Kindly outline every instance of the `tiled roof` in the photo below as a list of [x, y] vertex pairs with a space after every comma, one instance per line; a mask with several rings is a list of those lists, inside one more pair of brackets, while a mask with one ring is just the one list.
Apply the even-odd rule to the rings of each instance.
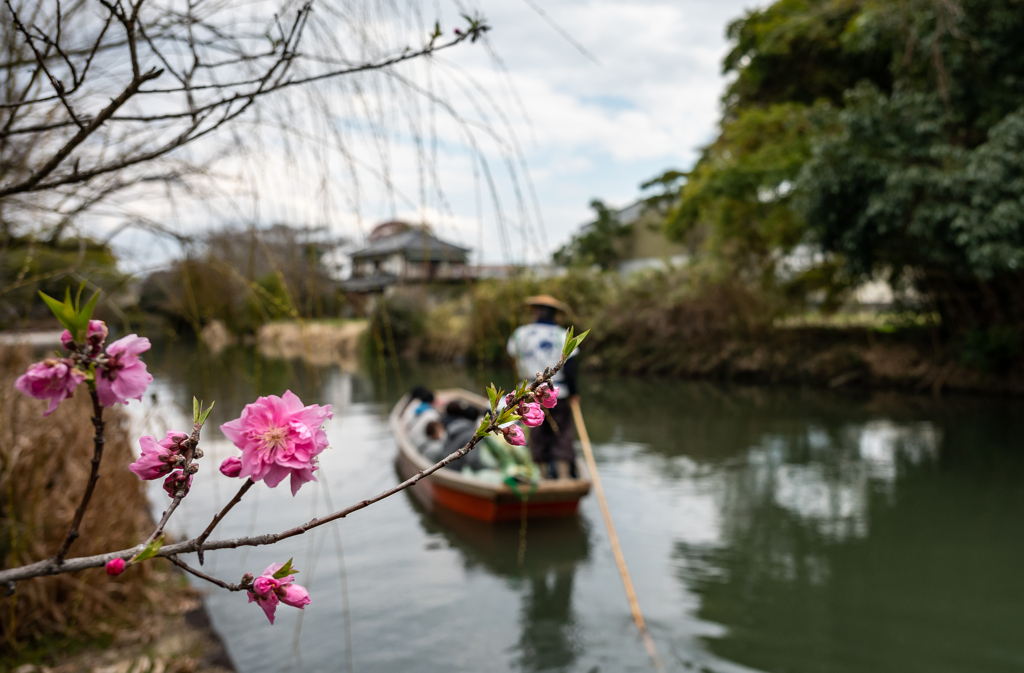
[[396, 253], [402, 253], [405, 258], [410, 261], [446, 261], [465, 262], [469, 251], [468, 249], [442, 241], [434, 236], [420, 229], [413, 229], [408, 231], [372, 242], [368, 245], [352, 254], [353, 261], [357, 261], [361, 259], [385, 256]]

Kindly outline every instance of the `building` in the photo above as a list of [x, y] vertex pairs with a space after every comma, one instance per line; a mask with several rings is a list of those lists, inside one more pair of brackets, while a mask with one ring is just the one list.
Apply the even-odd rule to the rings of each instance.
[[351, 277], [341, 284], [346, 291], [360, 293], [371, 293], [382, 292], [391, 285], [460, 281], [470, 279], [470, 269], [467, 265], [470, 250], [441, 240], [432, 234], [428, 227], [411, 225], [403, 222], [386, 222], [375, 227], [368, 238], [367, 246], [351, 253]]
[[614, 242], [615, 248], [619, 255], [617, 270], [624, 273], [650, 268], [678, 267], [689, 261], [689, 251], [685, 245], [671, 241], [664, 235], [663, 216], [657, 212], [646, 207], [646, 201], [640, 200], [616, 212], [617, 219], [622, 224], [631, 226], [629, 234]]

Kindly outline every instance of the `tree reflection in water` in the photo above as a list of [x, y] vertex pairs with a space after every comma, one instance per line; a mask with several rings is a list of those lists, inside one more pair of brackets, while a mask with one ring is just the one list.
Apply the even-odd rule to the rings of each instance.
[[607, 413], [592, 413], [595, 439], [606, 444], [605, 456], [614, 456], [615, 447], [637, 447], [623, 461], [660, 460], [660, 477], [677, 484], [690, 481], [711, 498], [719, 515], [715, 532], [702, 540], [679, 539], [675, 544], [676, 573], [686, 590], [697, 595], [696, 617], [726, 629], [702, 640], [721, 659], [764, 671], [818, 672], [1019, 671], [1024, 663], [1020, 634], [1024, 625], [1022, 564], [1024, 556], [1018, 525], [1024, 517], [1024, 455], [1019, 450], [1020, 404], [1011, 400], [956, 399], [938, 400], [887, 394], [839, 395], [814, 391], [670, 384], [671, 401], [656, 394], [634, 395], [629, 381], [598, 384], [590, 407], [605, 407]]

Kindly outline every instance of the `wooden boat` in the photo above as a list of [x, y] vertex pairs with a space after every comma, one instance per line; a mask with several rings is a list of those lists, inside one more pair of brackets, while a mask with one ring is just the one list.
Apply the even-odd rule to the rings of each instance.
[[[465, 476], [451, 469], [443, 468], [418, 482], [408, 490], [429, 510], [444, 508], [479, 520], [491, 522], [521, 519], [524, 504], [508, 485], [493, 483]], [[581, 478], [568, 480], [542, 480], [527, 500], [525, 505], [527, 518], [539, 518], [569, 516], [576, 514], [579, 499], [589, 492], [591, 483], [584, 464], [577, 460], [577, 473]], [[408, 402], [408, 396], [404, 396], [390, 414], [390, 426], [399, 448], [395, 463], [403, 481], [434, 464], [421, 454], [410, 440], [400, 420], [401, 414]], [[489, 405], [486, 399], [462, 389], [449, 389], [435, 392], [436, 398], [445, 402], [457, 399], [484, 409]]]

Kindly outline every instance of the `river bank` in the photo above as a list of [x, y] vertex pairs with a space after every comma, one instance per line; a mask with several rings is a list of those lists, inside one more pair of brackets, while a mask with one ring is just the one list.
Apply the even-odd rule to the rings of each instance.
[[157, 601], [146, 610], [131, 609], [123, 615], [126, 623], [102, 625], [90, 638], [48, 637], [30, 644], [19, 652], [6, 654], [0, 661], [0, 670], [8, 670], [14, 673], [235, 673], [235, 668], [222, 640], [212, 626], [201, 595], [189, 589], [183, 574], [165, 561], [158, 561], [159, 565], [169, 567], [152, 573], [150, 591], [154, 599], [159, 595], [159, 608], [155, 608]]
[[854, 388], [934, 393], [952, 392], [1019, 396], [1024, 395], [1024, 375], [1020, 361], [1009, 363], [996, 372], [968, 366], [948, 351], [918, 335], [912, 337], [881, 333], [871, 329], [788, 328], [768, 331], [753, 339], [724, 335], [722, 339], [682, 343], [676, 349], [667, 344], [654, 348], [628, 348], [626, 354], [604, 351], [589, 356], [583, 361], [589, 370], [612, 374], [669, 376], [686, 379], [729, 381], [762, 384], [795, 384], [826, 388]]

